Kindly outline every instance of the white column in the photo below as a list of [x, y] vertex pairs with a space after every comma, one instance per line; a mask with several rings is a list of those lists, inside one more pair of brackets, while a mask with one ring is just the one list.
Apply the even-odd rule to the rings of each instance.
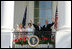
[[1, 27], [2, 31], [4, 30], [8, 31], [6, 30], [7, 28], [9, 32], [9, 30], [13, 29], [13, 22], [14, 10], [14, 1], [1, 1], [4, 3], [2, 5], [3, 7], [1, 11], [1, 18], [2, 16], [1, 21], [2, 19], [1, 23]]
[[[12, 46], [13, 18], [14, 18], [14, 1], [1, 1], [1, 47], [4, 47], [5, 46], [5, 47], [9, 47], [9, 45]], [[7, 38], [7, 37], [9, 37]], [[9, 42], [7, 43], [7, 42]], [[9, 45], [8, 44], [9, 43]], [[3, 45], [5, 45], [3, 46]], [[6, 38], [5, 37], [6, 37]], [[7, 45], [6, 45], [7, 44]]]
[[55, 44], [56, 48], [70, 48], [71, 46], [71, 1], [58, 1], [58, 31], [56, 33], [56, 41], [55, 43], [56, 45]]

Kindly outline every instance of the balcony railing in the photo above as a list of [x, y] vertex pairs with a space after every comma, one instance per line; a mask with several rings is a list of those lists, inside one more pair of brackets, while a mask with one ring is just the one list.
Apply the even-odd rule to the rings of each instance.
[[[32, 35], [36, 35], [39, 39], [40, 40], [41, 40], [39, 43], [40, 44], [46, 44], [50, 43], [54, 45], [52, 46], [55, 46], [55, 35], [56, 33], [55, 32], [47, 31], [35, 31], [33, 32], [13, 32], [13, 40], [16, 39], [18, 39], [20, 35], [20, 37], [25, 37], [27, 36], [30, 37]], [[48, 38], [48, 40], [42, 40], [44, 38]], [[13, 42], [13, 45], [17, 43]], [[28, 45], [28, 44], [29, 43], [25, 44]]]

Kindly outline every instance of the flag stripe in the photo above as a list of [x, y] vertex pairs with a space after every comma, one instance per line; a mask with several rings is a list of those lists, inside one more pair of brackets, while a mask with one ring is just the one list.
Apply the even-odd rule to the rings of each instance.
[[55, 19], [54, 29], [58, 30], [57, 29], [57, 25], [58, 23], [57, 22], [58, 18], [58, 14], [57, 7], [56, 8]]

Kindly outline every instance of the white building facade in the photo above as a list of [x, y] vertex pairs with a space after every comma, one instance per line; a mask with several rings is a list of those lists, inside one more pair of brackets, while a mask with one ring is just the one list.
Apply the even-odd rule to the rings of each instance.
[[[22, 21], [24, 14], [24, 12], [27, 5], [27, 15], [26, 24], [30, 22], [30, 19], [32, 19], [34, 23], [34, 1], [1, 1], [1, 47], [4, 48], [9, 48], [10, 45], [12, 48], [12, 41], [13, 37], [12, 39], [13, 34], [11, 33], [15, 30], [13, 29], [16, 28], [16, 24], [20, 24]], [[56, 32], [55, 44], [55, 48], [71, 48], [71, 1], [52, 1], [52, 17], [56, 16], [55, 15], [56, 9], [56, 5], [58, 8], [58, 28]]]

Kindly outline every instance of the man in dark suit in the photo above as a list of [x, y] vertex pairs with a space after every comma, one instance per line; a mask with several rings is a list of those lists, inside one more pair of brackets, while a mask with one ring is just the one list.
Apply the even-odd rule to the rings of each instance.
[[52, 24], [48, 24], [48, 20], [45, 21], [46, 25], [43, 26], [43, 27], [45, 31], [52, 31], [51, 27], [54, 25], [54, 22], [50, 23]]
[[47, 19], [45, 22], [47, 24], [43, 26], [43, 30], [46, 31], [42, 33], [47, 37], [49, 35], [51, 35], [52, 31], [51, 27], [54, 25], [55, 20], [52, 16], [52, 22], [53, 23], [49, 24]]
[[42, 26], [41, 28], [40, 23], [41, 22], [37, 22], [37, 25], [33, 23], [32, 24], [32, 20], [30, 20], [31, 24], [34, 26], [35, 30], [40, 31], [41, 31]]
[[43, 33], [39, 32], [43, 29], [42, 28], [40, 25], [40, 22], [37, 22], [37, 24], [32, 23], [32, 20], [30, 20], [31, 23], [34, 27], [35, 28], [34, 35], [38, 35], [36, 36], [41, 37], [41, 34]]
[[45, 32], [46, 31], [52, 31], [51, 27], [54, 25], [55, 19], [56, 18], [52, 17], [52, 22], [53, 23], [49, 24], [47, 19], [45, 22], [47, 24], [43, 26]]

